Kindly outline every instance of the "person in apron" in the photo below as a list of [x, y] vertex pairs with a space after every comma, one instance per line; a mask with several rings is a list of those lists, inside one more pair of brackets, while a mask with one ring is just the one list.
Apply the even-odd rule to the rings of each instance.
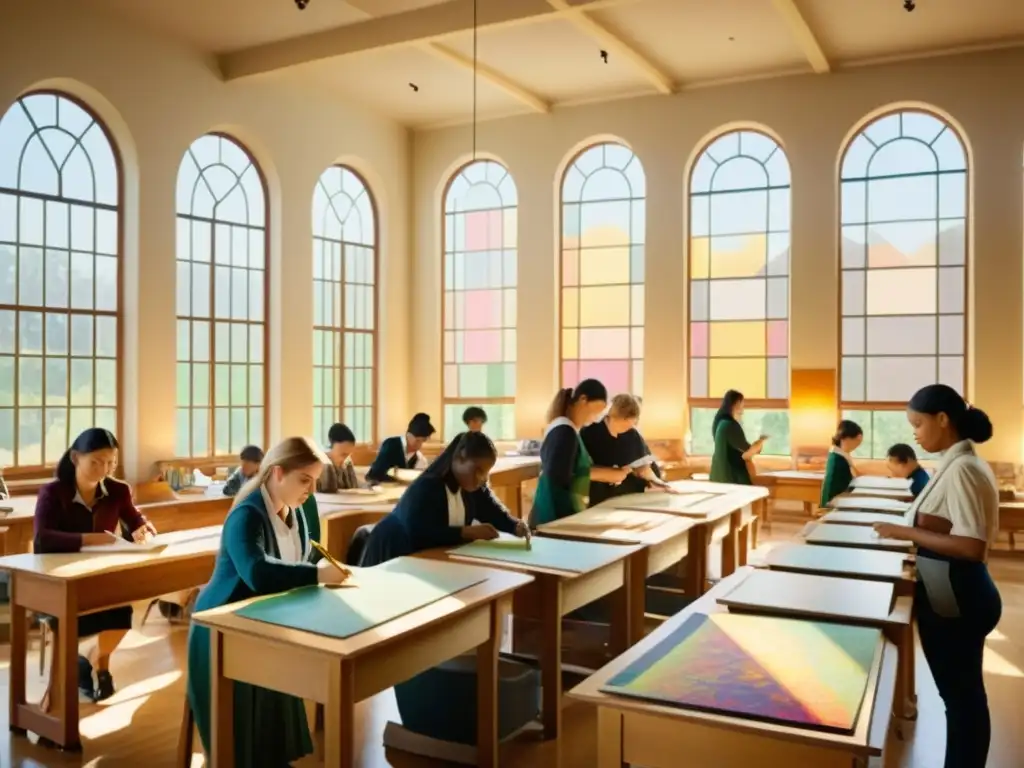
[[918, 443], [926, 452], [943, 454], [934, 475], [909, 510], [906, 525], [883, 523], [874, 525], [879, 537], [908, 540], [917, 546], [917, 577], [915, 602], [921, 646], [946, 709], [947, 734], [944, 768], [985, 768], [992, 731], [983, 675], [983, 658], [986, 636], [995, 628], [1001, 616], [1002, 600], [986, 566], [988, 551], [998, 529], [998, 489], [991, 468], [975, 452], [973, 444], [987, 441], [994, 431], [986, 413], [968, 404], [954, 389], [938, 383], [920, 389], [908, 403], [908, 418]]
[[608, 397], [606, 387], [597, 379], [586, 379], [574, 388], [564, 388], [557, 393], [548, 411], [547, 418], [548, 422], [541, 448], [541, 472], [530, 516], [531, 526], [535, 527], [576, 513], [584, 509], [591, 479], [614, 484], [621, 483], [630, 473], [629, 468], [595, 468], [579, 434], [581, 428], [597, 420], [606, 409]]
[[740, 421], [744, 406], [744, 395], [736, 390], [728, 390], [723, 397], [721, 405], [714, 418], [712, 430], [714, 445], [709, 479], [714, 482], [748, 485], [752, 485], [753, 457], [762, 451], [768, 436], [762, 436], [752, 444], [747, 441]]
[[857, 423], [849, 420], [841, 420], [838, 425], [827, 460], [819, 505], [824, 509], [833, 498], [847, 491], [857, 474], [851, 454], [863, 443], [863, 430]]

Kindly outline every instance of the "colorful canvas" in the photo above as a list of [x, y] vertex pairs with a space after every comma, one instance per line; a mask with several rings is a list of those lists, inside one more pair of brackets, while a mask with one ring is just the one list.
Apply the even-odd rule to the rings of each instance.
[[361, 633], [480, 583], [484, 580], [478, 573], [465, 573], [463, 568], [445, 571], [424, 567], [413, 560], [399, 559], [372, 568], [354, 569], [357, 586], [349, 588], [305, 587], [252, 602], [236, 611], [236, 615], [262, 622], [341, 639]]
[[624, 550], [616, 545], [565, 540], [551, 538], [533, 537], [530, 549], [523, 547], [510, 547], [505, 543], [508, 539], [489, 541], [475, 541], [449, 551], [452, 556], [484, 561], [504, 562], [572, 573], [583, 573], [591, 571], [624, 557]]
[[652, 701], [668, 705], [807, 728], [850, 734], [855, 728], [882, 635], [879, 629], [735, 614], [692, 615], [643, 656], [608, 681], [602, 690], [607, 693]]

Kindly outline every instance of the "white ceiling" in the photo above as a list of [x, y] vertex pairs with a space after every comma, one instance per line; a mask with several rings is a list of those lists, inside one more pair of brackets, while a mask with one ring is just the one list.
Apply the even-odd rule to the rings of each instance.
[[[478, 0], [478, 109], [481, 117], [544, 111], [555, 105], [670, 91], [731, 81], [802, 72], [827, 72], [847, 67], [971, 48], [1024, 45], [1024, 0], [919, 0], [913, 13], [903, 10], [903, 0]], [[311, 79], [408, 125], [419, 126], [469, 120], [472, 113], [473, 0], [312, 0], [301, 12], [291, 0], [81, 0], [85, 4], [174, 37], [203, 52], [218, 54], [226, 78], [274, 76]], [[608, 62], [601, 61], [600, 50], [608, 51]]]

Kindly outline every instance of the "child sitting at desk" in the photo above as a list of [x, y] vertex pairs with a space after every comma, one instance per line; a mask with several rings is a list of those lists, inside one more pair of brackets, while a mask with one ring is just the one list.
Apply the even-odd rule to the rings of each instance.
[[[645, 442], [636, 427], [640, 414], [640, 399], [628, 394], [619, 394], [613, 398], [607, 414], [603, 419], [582, 428], [579, 433], [582, 443], [596, 467], [632, 470], [619, 484], [591, 478], [588, 502], [591, 507], [611, 498], [627, 494], [642, 493], [652, 486], [667, 490], [671, 489], [659, 476], [657, 466]], [[650, 463], [631, 469], [631, 464], [648, 459]]]
[[910, 492], [914, 498], [920, 495], [929, 481], [930, 477], [927, 471], [919, 464], [914, 449], [906, 444], [895, 444], [887, 451], [887, 466], [894, 477], [910, 479]]
[[435, 547], [453, 546], [466, 541], [495, 539], [500, 531], [523, 537], [529, 537], [529, 529], [525, 522], [512, 517], [487, 485], [489, 473], [497, 460], [497, 451], [491, 439], [480, 432], [466, 432], [455, 437], [436, 460], [405, 491], [394, 510], [375, 526], [366, 543], [360, 565], [366, 567]]
[[485, 410], [478, 406], [469, 406], [463, 413], [462, 419], [468, 431], [475, 432], [481, 432], [487, 421], [487, 416]]
[[264, 455], [262, 449], [254, 445], [248, 445], [243, 448], [239, 455], [240, 465], [229, 477], [223, 488], [223, 495], [233, 497], [238, 493], [243, 484], [257, 474]]
[[825, 474], [821, 490], [820, 505], [823, 509], [836, 496], [847, 491], [857, 473], [853, 463], [852, 454], [863, 442], [863, 429], [856, 423], [849, 420], [841, 420], [832, 439], [832, 446], [826, 464]]
[[409, 423], [405, 435], [389, 437], [383, 441], [373, 462], [366, 475], [366, 480], [371, 484], [395, 481], [388, 473], [393, 469], [424, 469], [427, 465], [427, 461], [420, 451], [422, 446], [436, 431], [430, 420], [429, 414], [417, 413]]
[[329, 462], [325, 466], [317, 482], [317, 491], [324, 493], [334, 493], [340, 490], [354, 489], [359, 487], [358, 479], [351, 458], [356, 442], [354, 434], [347, 426], [341, 423], [336, 423], [329, 428], [328, 437], [329, 445], [327, 455]]
[[[351, 574], [323, 561], [317, 566], [310, 562], [310, 538], [306, 517], [298, 511], [309, 499], [328, 458], [306, 438], [290, 437], [271, 449], [260, 466], [260, 471], [243, 486], [225, 520], [219, 550], [210, 582], [202, 589], [196, 602], [196, 611], [207, 610], [257, 596], [273, 594], [300, 587], [343, 582]], [[314, 751], [302, 699], [247, 684], [234, 683], [234, 732], [223, 736], [234, 739], [235, 766], [284, 766]], [[188, 640], [188, 668], [187, 693], [199, 734], [208, 755], [211, 748], [211, 708], [210, 637], [208, 629], [192, 624]]]
[[[78, 553], [82, 548], [115, 544], [120, 539], [122, 524], [135, 541], [141, 542], [157, 532], [133, 504], [131, 488], [127, 484], [108, 476], [116, 462], [118, 442], [108, 430], [93, 427], [81, 433], [58, 463], [55, 480], [41, 488], [37, 500], [34, 519], [34, 553]], [[98, 636], [86, 653], [78, 657], [78, 685], [82, 694], [95, 701], [109, 698], [115, 691], [109, 668], [109, 657], [132, 626], [132, 606], [123, 606], [79, 616], [77, 624], [79, 638]], [[95, 683], [93, 677], [94, 661], [96, 670]]]

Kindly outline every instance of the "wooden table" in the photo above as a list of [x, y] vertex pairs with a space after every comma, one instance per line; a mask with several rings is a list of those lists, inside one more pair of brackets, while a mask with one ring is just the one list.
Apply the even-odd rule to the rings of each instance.
[[[161, 533], [198, 529], [222, 524], [232, 502], [231, 497], [215, 496], [206, 496], [199, 494], [184, 494], [174, 500], [139, 505], [139, 509], [156, 528]], [[14, 496], [0, 503], [1, 506], [13, 507], [14, 511], [5, 516], [0, 516], [0, 524], [8, 528], [4, 550], [0, 554], [12, 555], [30, 552], [34, 536], [33, 527], [36, 495]]]
[[608, 551], [605, 564], [585, 572], [536, 567], [499, 560], [467, 558], [446, 549], [434, 549], [418, 553], [417, 557], [451, 560], [532, 575], [531, 581], [514, 595], [512, 611], [515, 617], [539, 622], [542, 636], [539, 658], [542, 690], [542, 719], [545, 738], [553, 739], [559, 737], [561, 722], [562, 674], [562, 620], [564, 616], [609, 594], [614, 594], [611, 622], [611, 644], [614, 652], [623, 652], [629, 645], [629, 640], [642, 630], [634, 629], [631, 624], [634, 614], [629, 603], [636, 591], [632, 583], [634, 573], [629, 566], [631, 556], [643, 548], [636, 545], [607, 545], [592, 543], [592, 547], [601, 547]]
[[825, 524], [816, 524], [805, 536], [806, 543], [810, 545], [824, 545], [834, 547], [851, 547], [891, 551], [907, 553], [913, 548], [911, 542], [903, 540], [883, 538], [876, 536], [872, 528], [864, 526]]
[[1016, 533], [1020, 531], [1024, 531], [1024, 501], [1004, 501], [999, 503], [999, 530], [1007, 532], [1009, 537], [1010, 551], [1016, 550]]
[[845, 525], [872, 526], [877, 523], [892, 523], [897, 521], [892, 514], [855, 510], [837, 510], [828, 512], [819, 519], [822, 524]]
[[[355, 704], [441, 663], [476, 648], [477, 659], [477, 765], [492, 768], [498, 763], [498, 660], [502, 618], [509, 610], [512, 593], [532, 581], [529, 575], [475, 567], [484, 580], [478, 584], [343, 640], [236, 616], [235, 612], [251, 600], [193, 614], [193, 621], [211, 629], [212, 695], [211, 761], [214, 768], [234, 768], [233, 715], [233, 682], [247, 683], [325, 704], [325, 766], [348, 768], [357, 765]], [[437, 569], [469, 568], [448, 563], [419, 563]]]
[[783, 470], [758, 474], [754, 479], [755, 483], [770, 489], [772, 501], [786, 500], [801, 502], [808, 517], [812, 517], [814, 510], [819, 505], [824, 477], [824, 473], [815, 471]]
[[489, 483], [496, 496], [507, 506], [511, 514], [520, 519], [524, 519], [526, 512], [523, 508], [523, 496], [522, 489], [524, 483], [539, 477], [541, 466], [539, 457], [513, 456], [499, 456], [490, 474]]
[[[536, 535], [576, 540], [626, 545], [642, 545], [629, 558], [627, 566], [630, 570], [628, 608], [630, 614], [627, 647], [635, 644], [643, 637], [645, 617], [645, 582], [648, 577], [660, 573], [687, 557], [692, 530], [704, 523], [683, 517], [657, 513], [626, 510], [592, 508], [572, 516], [539, 526]], [[692, 575], [689, 580], [696, 581], [697, 575]]]
[[802, 544], [787, 544], [773, 548], [765, 557], [764, 566], [773, 570], [836, 576], [890, 582], [896, 584], [903, 582], [913, 583], [914, 572], [904, 553], [852, 548], [836, 548], [809, 546]]
[[827, 506], [832, 509], [843, 510], [854, 510], [883, 513], [893, 516], [901, 516], [906, 515], [910, 508], [910, 503], [896, 499], [855, 495], [845, 493], [834, 497]]
[[608, 681], [669, 636], [694, 613], [713, 613], [724, 610], [716, 600], [748, 576], [748, 569], [741, 569], [651, 633], [648, 637], [570, 691], [570, 698], [595, 705], [598, 710], [596, 768], [619, 768], [628, 764], [659, 768], [677, 768], [683, 764], [697, 768], [733, 768], [740, 766], [839, 768], [866, 768], [869, 757], [881, 755], [885, 746], [895, 692], [899, 650], [887, 640], [877, 664], [872, 668], [863, 704], [852, 734], [844, 735], [674, 707], [604, 693], [600, 690]]
[[913, 597], [906, 595], [897, 597], [892, 583], [761, 569], [751, 571], [727, 593], [719, 593], [718, 602], [733, 611], [880, 627], [898, 648], [899, 660], [894, 713], [899, 717], [911, 719], [916, 716], [914, 666], [914, 635], [912, 621]]
[[[220, 542], [220, 529], [216, 528], [163, 534], [159, 539], [171, 544], [163, 550], [137, 553], [127, 552], [62, 554], [19, 554], [0, 558], [0, 568], [11, 572], [11, 598], [10, 730], [23, 735], [29, 730], [67, 749], [80, 750], [77, 672], [78, 643], [77, 616], [203, 585], [210, 579]], [[58, 623], [54, 644], [51, 707], [49, 713], [26, 701], [27, 614], [30, 610], [56, 617]]]

